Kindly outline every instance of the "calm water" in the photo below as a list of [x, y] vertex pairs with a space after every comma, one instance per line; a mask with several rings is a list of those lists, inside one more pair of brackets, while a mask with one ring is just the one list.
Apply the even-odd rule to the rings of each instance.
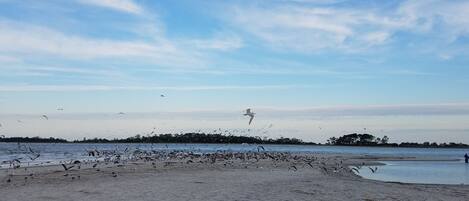
[[469, 165], [464, 163], [463, 161], [383, 161], [387, 165], [382, 166], [378, 166], [378, 170], [373, 174], [367, 167], [362, 167], [360, 171], [360, 176], [370, 179], [376, 180], [397, 182], [431, 184], [462, 184], [469, 185]]
[[[9, 165], [1, 162], [20, 157], [23, 164], [35, 165], [46, 164], [56, 164], [61, 161], [75, 159], [90, 159], [86, 154], [86, 150], [92, 149], [105, 150], [123, 150], [127, 148], [131, 149], [152, 150], [182, 150], [203, 153], [207, 153], [220, 151], [237, 152], [244, 152], [257, 151], [257, 145], [233, 144], [90, 144], [36, 143], [22, 143], [20, 149], [17, 143], [0, 143], [0, 168], [5, 168]], [[367, 178], [388, 181], [393, 181], [419, 183], [435, 183], [468, 184], [469, 167], [460, 161], [454, 162], [424, 162], [398, 161], [396, 162], [385, 162], [387, 165], [379, 167], [378, 173], [372, 174], [368, 169], [362, 168], [361, 175]], [[469, 153], [469, 149], [446, 149], [424, 148], [396, 148], [374, 147], [322, 146], [306, 145], [263, 145], [266, 151], [302, 153], [354, 154], [382, 156], [423, 157], [450, 159], [463, 159], [464, 153]], [[27, 151], [27, 147], [31, 147], [33, 151], [40, 153], [40, 157], [32, 162], [26, 155]]]

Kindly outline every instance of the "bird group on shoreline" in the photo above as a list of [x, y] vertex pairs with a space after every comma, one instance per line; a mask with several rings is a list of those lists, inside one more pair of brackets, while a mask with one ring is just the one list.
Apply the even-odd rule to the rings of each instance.
[[[145, 150], [127, 147], [122, 150], [117, 149], [109, 150], [87, 149], [83, 154], [88, 159], [61, 161], [59, 165], [63, 168], [64, 177], [68, 177], [73, 180], [81, 178], [79, 169], [94, 170], [99, 173], [102, 168], [114, 168], [111, 174], [112, 177], [118, 177], [119, 167], [141, 165], [157, 169], [184, 167], [198, 167], [237, 168], [261, 168], [264, 166], [268, 166], [296, 172], [303, 168], [311, 168], [321, 172], [326, 175], [337, 174], [357, 173], [361, 166], [355, 166], [351, 168], [344, 164], [342, 158], [328, 157], [321, 157], [320, 155], [306, 154], [295, 154], [287, 152], [268, 152], [263, 145], [257, 145], [253, 151], [239, 152], [220, 151], [209, 153], [202, 153], [193, 151], [181, 150]], [[22, 166], [21, 158], [10, 161], [10, 169], [15, 170], [24, 169], [25, 172], [29, 166]], [[19, 175], [11, 173], [7, 177], [6, 182], [10, 182]], [[30, 154], [40, 154], [29, 147], [27, 148]], [[378, 169], [376, 168], [370, 168], [374, 173]], [[30, 173], [29, 177], [33, 177], [36, 174]], [[25, 149], [25, 145], [20, 145], [21, 149]], [[20, 176], [25, 174], [19, 174]]]

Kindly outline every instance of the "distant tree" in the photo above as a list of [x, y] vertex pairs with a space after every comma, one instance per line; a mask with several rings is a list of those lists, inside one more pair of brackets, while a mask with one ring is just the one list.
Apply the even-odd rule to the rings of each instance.
[[336, 137], [332, 137], [328, 139], [327, 142], [328, 145], [332, 145], [336, 144], [337, 138]]
[[388, 144], [389, 139], [386, 135], [382, 137], [384, 138], [381, 139], [381, 144]]

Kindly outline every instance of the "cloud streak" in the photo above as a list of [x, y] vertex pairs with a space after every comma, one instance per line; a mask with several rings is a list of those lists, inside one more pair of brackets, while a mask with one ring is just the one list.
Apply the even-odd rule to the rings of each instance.
[[144, 10], [141, 6], [137, 5], [134, 1], [130, 0], [78, 0], [79, 3], [87, 4], [95, 6], [97, 6], [114, 10], [138, 15], [143, 14]]
[[[260, 4], [231, 5], [231, 9], [225, 12], [226, 20], [231, 23], [234, 27], [258, 38], [267, 46], [280, 50], [287, 51], [292, 50], [305, 53], [332, 50], [349, 53], [363, 52], [378, 46], [389, 44], [398, 39], [393, 36], [399, 33], [405, 33], [415, 36], [423, 36], [429, 39], [433, 46], [432, 51], [440, 52], [444, 49], [450, 49], [452, 44], [460, 38], [469, 35], [469, 15], [467, 11], [469, 7], [469, 2], [461, 1], [448, 1], [434, 0], [432, 1], [403, 1], [391, 7], [365, 6], [356, 6], [351, 2], [349, 7], [335, 6], [336, 1], [303, 1], [285, 2], [281, 4]], [[428, 39], [418, 45], [425, 46]]]
[[215, 90], [261, 90], [284, 89], [310, 88], [314, 88], [317, 86], [309, 85], [254, 85], [250, 86], [240, 85], [218, 85], [196, 86], [119, 86], [97, 85], [30, 85], [11, 85], [13, 86], [0, 85], [0, 91], [5, 92], [57, 92], [80, 91], [144, 91], [163, 90], [168, 91], [172, 90], [177, 91], [192, 91]]
[[166, 55], [175, 54], [177, 51], [173, 45], [167, 43], [153, 44], [141, 41], [121, 41], [113, 40], [88, 38], [66, 34], [47, 28], [37, 26], [0, 21], [0, 52], [32, 54], [53, 55], [57, 55], [70, 58], [76, 58], [87, 59], [107, 57], [159, 57]]
[[225, 51], [236, 50], [242, 47], [243, 47], [243, 43], [242, 39], [238, 36], [231, 34], [224, 35], [220, 34], [219, 35], [221, 36], [217, 36], [213, 38], [207, 39], [190, 39], [182, 42], [188, 44], [189, 44], [196, 47], [196, 48], [203, 49], [208, 49]]
[[[379, 105], [345, 106], [330, 106], [299, 108], [254, 108], [258, 115], [259, 119], [287, 119], [291, 120], [298, 119], [316, 119], [324, 117], [367, 117], [390, 116], [469, 116], [469, 103], [446, 103], [444, 104], [435, 104]], [[131, 112], [126, 114], [126, 118], [155, 118], [159, 117], [164, 118], [170, 117], [173, 118], [182, 118], [186, 117], [189, 119], [195, 118], [210, 119], [219, 119], [217, 120], [237, 118], [242, 114], [244, 108], [239, 108], [239, 110], [186, 110], [147, 112]], [[61, 114], [57, 113], [56, 116], [63, 118], [91, 118], [93, 117], [106, 118], [116, 114], [112, 113], [73, 113]], [[171, 90], [211, 90], [215, 88], [201, 87], [187, 88], [174, 88]], [[238, 87], [227, 87], [227, 89], [246, 89]], [[20, 114], [3, 114], [5, 116], [18, 115]], [[32, 115], [31, 117], [36, 118], [40, 115]], [[279, 86], [270, 86], [269, 88], [276, 88]], [[252, 87], [247, 89], [261, 89]], [[218, 86], [216, 89], [225, 89]], [[27, 115], [23, 117], [29, 117]]]
[[[410, 105], [412, 104], [400, 105], [378, 105], [356, 106], [342, 106], [320, 107], [313, 108], [291, 109], [264, 109], [265, 115], [272, 115], [280, 112], [284, 116], [325, 116], [323, 117], [332, 116], [390, 116], [413, 115], [469, 115], [469, 103], [460, 103], [454, 104], [448, 103], [446, 104], [418, 104]], [[258, 110], [262, 111], [264, 110], [260, 109]]]

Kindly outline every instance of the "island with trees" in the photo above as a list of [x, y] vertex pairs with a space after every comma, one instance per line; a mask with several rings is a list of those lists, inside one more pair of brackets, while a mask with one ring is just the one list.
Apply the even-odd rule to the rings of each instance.
[[468, 144], [449, 142], [451, 143], [422, 142], [424, 143], [411, 142], [391, 143], [390, 144], [388, 136], [378, 137], [367, 133], [360, 134], [356, 133], [348, 134], [338, 137], [330, 137], [325, 144], [310, 142], [306, 142], [300, 139], [294, 138], [285, 138], [283, 137], [274, 139], [265, 137], [253, 136], [243, 136], [220, 134], [192, 133], [186, 133], [184, 134], [165, 134], [149, 135], [145, 136], [141, 135], [137, 135], [130, 137], [118, 139], [94, 138], [88, 139], [84, 138], [80, 140], [74, 140], [70, 141], [65, 139], [60, 138], [20, 137], [1, 137], [0, 142], [40, 143], [204, 143], [211, 144], [215, 143], [224, 144], [239, 144], [243, 143], [254, 144], [279, 144], [302, 145], [318, 145], [341, 146], [368, 146], [391, 147], [410, 147], [433, 148], [469, 148]]

